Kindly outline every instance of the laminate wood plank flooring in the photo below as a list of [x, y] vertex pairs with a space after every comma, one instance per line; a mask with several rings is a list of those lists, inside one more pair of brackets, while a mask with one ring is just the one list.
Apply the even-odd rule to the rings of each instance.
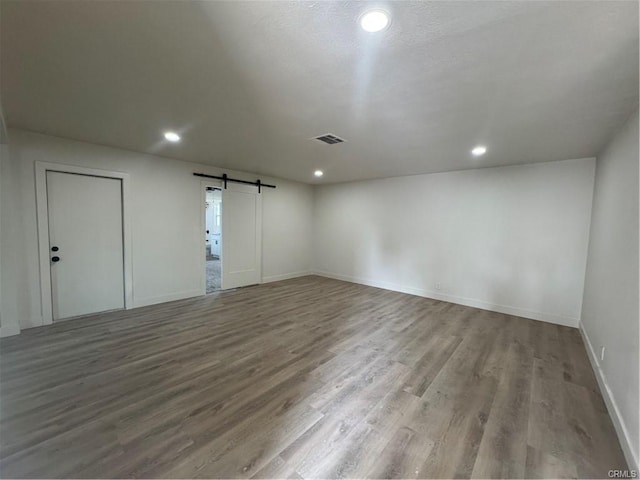
[[4, 478], [522, 478], [607, 477], [607, 470], [627, 467], [578, 330], [399, 293], [314, 276], [310, 276], [154, 306], [96, 315], [24, 331], [20, 336], [0, 339], [0, 475]]

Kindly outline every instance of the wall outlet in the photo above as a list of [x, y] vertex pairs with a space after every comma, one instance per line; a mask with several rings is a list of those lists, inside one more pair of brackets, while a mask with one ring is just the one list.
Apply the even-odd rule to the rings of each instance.
[[604, 360], [605, 352], [605, 347], [603, 346], [601, 346], [600, 353], [600, 361], [602, 361]]
[[435, 288], [435, 290], [441, 290], [442, 287], [441, 284], [442, 283], [436, 282], [434, 286]]

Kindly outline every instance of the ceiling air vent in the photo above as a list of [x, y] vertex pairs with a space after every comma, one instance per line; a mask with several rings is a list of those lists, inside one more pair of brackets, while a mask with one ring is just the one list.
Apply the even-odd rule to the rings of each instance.
[[336, 136], [337, 135], [330, 134], [326, 134], [316, 137], [314, 137], [314, 140], [318, 140], [318, 141], [331, 145], [345, 142], [345, 140]]

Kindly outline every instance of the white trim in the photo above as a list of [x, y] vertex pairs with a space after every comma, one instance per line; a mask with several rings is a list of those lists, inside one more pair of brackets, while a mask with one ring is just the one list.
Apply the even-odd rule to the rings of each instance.
[[12, 324], [6, 324], [2, 326], [0, 326], [0, 338], [5, 337], [7, 337], [17, 335], [20, 333], [20, 328], [18, 325]]
[[[206, 231], [206, 187], [222, 188], [222, 182], [214, 179], [200, 180], [200, 230], [199, 228], [200, 236], [200, 258], [201, 256], [200, 293], [197, 295], [206, 295], [206, 237], [201, 233]], [[220, 255], [221, 269], [221, 277], [222, 275], [222, 250]], [[221, 284], [221, 291], [222, 289], [222, 282]]]
[[0, 102], [0, 144], [5, 144], [5, 145], [9, 143], [8, 132], [4, 115], [2, 104]]
[[43, 324], [42, 317], [39, 315], [33, 317], [27, 318], [23, 318], [18, 327], [21, 332], [28, 329], [42, 326]]
[[613, 393], [609, 387], [595, 351], [582, 322], [579, 322], [579, 330], [586, 346], [587, 353], [593, 369], [609, 414], [612, 420], [626, 460], [630, 469], [640, 471], [638, 458], [636, 453], [633, 449], [630, 435], [616, 402]]
[[294, 272], [282, 274], [267, 276], [262, 278], [262, 283], [269, 283], [274, 282], [291, 279], [306, 276], [312, 275], [315, 273], [312, 271], [300, 271], [298, 272]]
[[152, 305], [158, 304], [191, 298], [195, 297], [202, 296], [200, 289], [196, 289], [198, 290], [193, 290], [180, 292], [172, 294], [163, 295], [154, 297], [149, 297], [138, 299], [136, 299], [135, 304], [132, 308], [137, 308]]
[[577, 327], [579, 320], [578, 318], [537, 311], [511, 306], [490, 303], [481, 300], [445, 294], [429, 290], [404, 286], [386, 282], [382, 282], [364, 278], [348, 276], [321, 271], [315, 271], [314, 274], [325, 277], [399, 292], [443, 301], [506, 314], [571, 327]]
[[125, 309], [130, 309], [133, 305], [133, 278], [132, 255], [132, 237], [130, 199], [131, 186], [129, 174], [120, 172], [70, 165], [35, 161], [36, 206], [38, 233], [40, 282], [42, 325], [53, 324], [51, 281], [50, 272], [49, 251], [48, 204], [46, 184], [46, 171], [81, 174], [102, 177], [120, 179], [122, 183], [123, 236], [124, 297]]

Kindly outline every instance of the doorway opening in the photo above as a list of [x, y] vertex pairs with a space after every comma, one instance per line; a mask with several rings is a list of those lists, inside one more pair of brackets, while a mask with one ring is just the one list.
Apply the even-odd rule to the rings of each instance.
[[220, 188], [207, 186], [205, 200], [205, 246], [206, 268], [206, 293], [208, 294], [221, 290], [222, 236], [222, 193]]

